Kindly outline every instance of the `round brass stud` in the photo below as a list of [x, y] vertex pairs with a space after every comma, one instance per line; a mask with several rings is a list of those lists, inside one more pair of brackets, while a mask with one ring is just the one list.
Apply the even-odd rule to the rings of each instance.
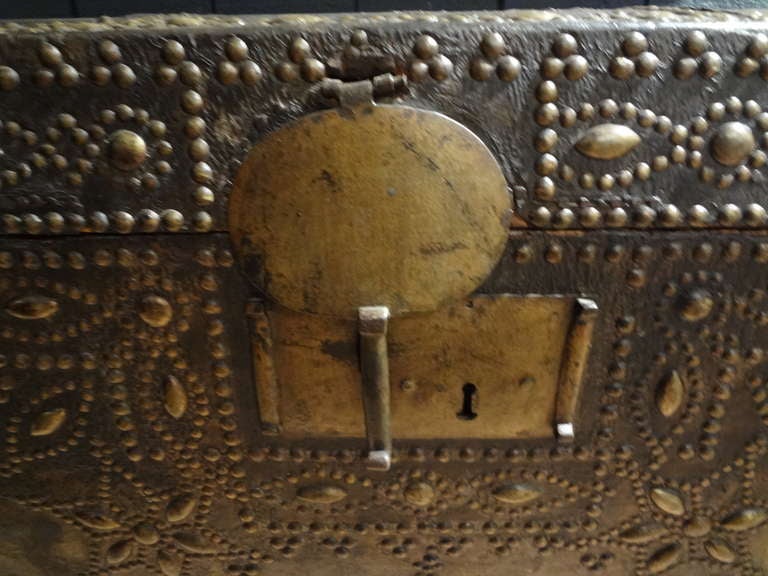
[[479, 57], [472, 60], [470, 64], [470, 75], [474, 80], [481, 81], [488, 80], [494, 72], [495, 66], [483, 58]]
[[703, 53], [709, 46], [709, 42], [705, 34], [701, 31], [696, 30], [691, 32], [687, 37], [684, 43], [686, 52], [692, 56], [697, 56]]
[[239, 75], [242, 82], [247, 85], [251, 86], [256, 84], [262, 77], [262, 72], [260, 67], [253, 61], [245, 61], [240, 66]]
[[432, 36], [426, 35], [421, 35], [416, 41], [414, 45], [413, 51], [416, 56], [424, 60], [426, 60], [437, 55], [439, 51], [439, 46], [436, 40]]
[[565, 58], [575, 53], [578, 49], [578, 44], [574, 36], [567, 33], [563, 33], [558, 36], [552, 46], [553, 53], [560, 58]]
[[622, 49], [625, 55], [630, 57], [635, 56], [648, 49], [648, 42], [646, 37], [641, 32], [633, 31], [625, 38], [622, 44]]
[[497, 31], [492, 33], [489, 33], [484, 36], [481, 42], [481, 49], [483, 53], [487, 58], [492, 59], [496, 58], [505, 52], [505, 43], [503, 37]]
[[710, 145], [713, 157], [721, 164], [727, 166], [735, 166], [745, 162], [755, 147], [755, 139], [751, 128], [745, 124], [738, 122], [727, 122], [718, 129], [713, 138]]
[[122, 57], [119, 47], [113, 42], [109, 40], [105, 40], [99, 43], [98, 50], [100, 56], [103, 61], [109, 64], [112, 64], [120, 61]]
[[711, 312], [714, 306], [714, 301], [710, 293], [705, 290], [698, 289], [692, 291], [684, 296], [681, 303], [680, 315], [684, 320], [692, 322], [701, 320], [707, 317]]
[[651, 52], [646, 51], [638, 55], [635, 64], [637, 74], [641, 77], [649, 77], [655, 72], [659, 64], [659, 60], [657, 56]]
[[497, 62], [496, 72], [499, 79], [506, 82], [510, 82], [516, 79], [519, 75], [521, 71], [521, 65], [518, 59], [510, 55], [500, 56]]
[[564, 61], [564, 67], [563, 74], [568, 80], [573, 81], [580, 79], [587, 73], [589, 66], [587, 59], [583, 56], [578, 54], [568, 56]]
[[113, 133], [109, 140], [109, 157], [112, 164], [121, 170], [128, 171], [132, 170], [140, 166], [147, 159], [147, 148], [145, 140], [133, 131], [121, 129]]
[[228, 40], [225, 49], [226, 54], [230, 61], [236, 62], [241, 61], [246, 59], [248, 55], [248, 48], [245, 42], [241, 39], [237, 37], [233, 37]]
[[0, 90], [7, 91], [11, 91], [18, 86], [20, 79], [19, 74], [13, 69], [7, 66], [0, 66]]
[[150, 294], [143, 297], [139, 305], [139, 314], [143, 321], [153, 327], [162, 327], [168, 324], [171, 320], [173, 315], [173, 311], [167, 299], [163, 297], [154, 294]]

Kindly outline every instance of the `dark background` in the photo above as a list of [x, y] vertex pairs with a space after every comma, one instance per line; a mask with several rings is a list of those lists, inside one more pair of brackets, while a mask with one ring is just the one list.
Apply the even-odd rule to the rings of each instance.
[[604, 8], [643, 4], [729, 9], [744, 8], [768, 8], [768, 0], [546, 0], [542, 1], [532, 0], [0, 0], [0, 18], [48, 18], [114, 16], [132, 13], [173, 12], [217, 13], [224, 14], [308, 12], [332, 12], [409, 10], [471, 10], [517, 8], [551, 8], [584, 7]]

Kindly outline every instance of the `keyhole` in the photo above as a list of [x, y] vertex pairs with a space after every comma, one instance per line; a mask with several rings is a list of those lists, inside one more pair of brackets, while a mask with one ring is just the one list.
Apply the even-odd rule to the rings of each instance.
[[472, 420], [477, 417], [477, 413], [473, 410], [477, 391], [477, 387], [471, 383], [466, 383], [462, 389], [463, 394], [461, 411], [457, 413], [457, 418], [464, 420]]

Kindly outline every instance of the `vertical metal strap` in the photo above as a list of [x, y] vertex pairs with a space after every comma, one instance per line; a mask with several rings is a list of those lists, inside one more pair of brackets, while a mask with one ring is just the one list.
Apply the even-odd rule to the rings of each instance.
[[389, 315], [389, 308], [382, 306], [359, 307], [360, 365], [362, 377], [362, 389], [368, 445], [368, 468], [379, 470], [388, 470], [391, 463], [390, 391], [387, 339], [387, 331]]
[[251, 322], [251, 340], [253, 360], [253, 376], [257, 391], [261, 426], [262, 430], [265, 434], [279, 434], [281, 423], [279, 409], [279, 390], [273, 356], [273, 344], [269, 320], [263, 303], [259, 300], [253, 300], [248, 303], [247, 314]]
[[593, 300], [584, 298], [577, 298], [575, 305], [575, 314], [566, 341], [563, 360], [561, 366], [556, 406], [555, 423], [557, 437], [561, 439], [572, 439], [575, 434], [574, 424], [583, 377], [591, 345], [595, 322], [599, 308]]

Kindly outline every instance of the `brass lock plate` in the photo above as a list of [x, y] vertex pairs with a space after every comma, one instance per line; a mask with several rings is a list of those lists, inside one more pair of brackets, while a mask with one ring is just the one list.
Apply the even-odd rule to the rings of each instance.
[[[578, 303], [576, 298], [560, 296], [480, 295], [432, 314], [414, 315], [391, 320], [389, 333], [392, 433], [394, 438], [531, 438], [552, 436], [558, 403], [569, 387], [567, 361]], [[276, 415], [263, 414], [268, 421], [278, 417], [282, 434], [291, 438], [338, 437], [365, 437], [355, 323], [281, 310], [269, 313], [274, 338], [272, 353], [275, 377], [270, 386], [260, 379], [259, 398], [279, 398]], [[262, 338], [255, 341], [256, 356], [263, 367]], [[584, 338], [576, 346], [586, 353], [590, 338]]]

